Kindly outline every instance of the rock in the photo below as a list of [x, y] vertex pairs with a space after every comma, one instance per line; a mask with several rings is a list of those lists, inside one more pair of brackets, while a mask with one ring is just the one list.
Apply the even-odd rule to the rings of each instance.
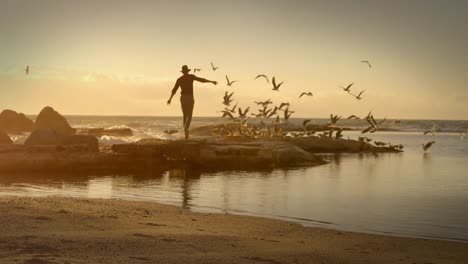
[[35, 124], [35, 128], [38, 129], [45, 128], [49, 128], [54, 130], [60, 134], [67, 135], [74, 134], [75, 130], [69, 124], [66, 119], [51, 107], [47, 106], [40, 112], [36, 120]]
[[0, 145], [8, 145], [13, 144], [13, 142], [9, 136], [5, 132], [0, 130]]
[[42, 129], [37, 129], [32, 132], [29, 136], [24, 143], [26, 145], [60, 145], [61, 143], [62, 136], [53, 129], [49, 128], [40, 128]]
[[143, 145], [154, 144], [158, 144], [168, 141], [164, 139], [154, 138], [143, 138], [145, 139], [141, 139], [136, 142], [136, 144]]
[[79, 147], [81, 146], [85, 148], [80, 148], [85, 151], [98, 152], [99, 150], [99, 144], [98, 140], [95, 136], [87, 135], [68, 135], [70, 136], [65, 136], [61, 138], [61, 144], [65, 146], [74, 146]]
[[22, 113], [18, 113], [12, 110], [3, 110], [0, 114], [0, 129], [7, 133], [12, 134], [20, 134], [24, 132], [30, 132], [34, 129], [34, 124], [32, 120], [28, 118]]
[[281, 144], [276, 144], [271, 147], [273, 156], [274, 163], [280, 167], [295, 166], [318, 165], [328, 163], [321, 158], [317, 156], [312, 155], [304, 150], [296, 146], [289, 144], [283, 144], [279, 143]]

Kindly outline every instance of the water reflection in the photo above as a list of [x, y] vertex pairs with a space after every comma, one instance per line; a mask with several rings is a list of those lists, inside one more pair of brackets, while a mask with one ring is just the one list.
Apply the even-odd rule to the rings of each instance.
[[21, 195], [40, 196], [53, 195], [96, 198], [114, 198], [130, 200], [153, 201], [181, 206], [191, 210], [226, 212], [257, 215], [285, 219], [309, 225], [314, 225], [365, 232], [383, 232], [416, 236], [468, 239], [468, 203], [468, 180], [466, 176], [468, 147], [451, 138], [440, 137], [429, 153], [424, 153], [419, 143], [419, 135], [405, 135], [391, 134], [374, 136], [381, 141], [400, 142], [406, 146], [404, 153], [322, 155], [331, 162], [323, 166], [285, 170], [249, 171], [227, 171], [223, 172], [182, 169], [163, 172], [154, 171], [146, 174], [93, 176], [76, 174], [10, 174], [0, 175], [0, 195]]
[[170, 179], [175, 179], [180, 182], [180, 185], [182, 197], [182, 202], [181, 206], [186, 209], [190, 209], [192, 197], [191, 193], [192, 189], [192, 185], [196, 185], [200, 178], [201, 174], [199, 170], [194, 169], [190, 170], [182, 169], [175, 169], [171, 170], [167, 173]]

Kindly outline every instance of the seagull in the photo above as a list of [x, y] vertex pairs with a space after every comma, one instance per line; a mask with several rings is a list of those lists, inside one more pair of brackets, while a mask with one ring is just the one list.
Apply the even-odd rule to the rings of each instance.
[[384, 146], [388, 144], [380, 141], [376, 141], [373, 143], [377, 146]]
[[284, 83], [282, 82], [278, 84], [276, 84], [276, 81], [274, 76], [272, 79], [273, 87], [273, 89], [271, 90], [278, 91], [279, 91], [280, 86]]
[[307, 127], [308, 123], [312, 120], [309, 119], [307, 119], [303, 121], [301, 127], [305, 130], [303, 131], [307, 131]]
[[236, 82], [238, 81], [230, 81], [227, 75], [226, 74], [227, 86], [230, 86]]
[[308, 96], [313, 96], [312, 92], [305, 92], [301, 93], [302, 94], [298, 97], [300, 98], [305, 95]]
[[235, 119], [234, 115], [229, 111], [225, 110], [222, 110], [224, 111], [220, 111], [223, 113], [222, 118], [227, 117], [229, 117], [231, 119]]
[[[342, 138], [342, 133], [343, 129], [341, 128], [340, 127], [335, 136], [336, 139], [338, 139]], [[331, 134], [332, 132], [334, 130], [331, 130]]]
[[401, 120], [395, 120], [393, 121], [394, 125], [395, 126], [396, 126], [401, 123]]
[[198, 68], [194, 68], [194, 73], [201, 71], [203, 69]]
[[211, 61], [211, 66], [213, 71], [215, 71], [220, 67], [215, 67]]
[[284, 112], [284, 119], [287, 120], [291, 117], [290, 116], [295, 112], [293, 111], [289, 111], [289, 107], [285, 109]]
[[368, 60], [364, 60], [360, 62], [362, 63], [366, 63], [369, 67], [369, 68], [373, 68], [372, 67], [369, 61]]
[[280, 109], [281, 111], [284, 106], [289, 107], [290, 105], [290, 103], [288, 102], [286, 103], [281, 103], [279, 107], [278, 106], [279, 111]]
[[353, 119], [360, 120], [360, 118], [355, 115], [351, 115], [347, 118], [345, 119]]
[[224, 97], [223, 98], [223, 104], [226, 106], [230, 106], [230, 103], [234, 100], [230, 98], [233, 96], [234, 92], [233, 92], [229, 94], [228, 93], [226, 90]]
[[243, 112], [241, 107], [240, 106], [238, 109], [239, 117], [242, 118], [246, 118], [247, 116], [248, 111], [249, 113], [250, 107], [247, 107]]
[[225, 109], [225, 110], [230, 112], [233, 113], [234, 113], [238, 104], [236, 103], [233, 107], [232, 109], [226, 108]]
[[349, 84], [346, 88], [342, 86], [338, 86], [344, 90], [344, 91], [348, 92], [352, 91], [350, 89], [354, 84], [355, 83], [350, 83], [352, 84]]
[[30, 70], [30, 68], [28, 64], [25, 70], [26, 75], [28, 75]]
[[437, 124], [434, 124], [431, 129], [432, 130], [424, 131], [424, 135], [431, 134], [432, 134], [433, 137], [437, 131], [438, 133], [440, 130], [440, 129]]
[[361, 100], [362, 99], [361, 95], [367, 90], [364, 90], [360, 92], [357, 96], [351, 93], [351, 95], [353, 95], [357, 100]]
[[255, 80], [261, 77], [266, 79], [267, 83], [269, 83], [269, 81], [268, 77], [264, 74], [259, 74], [261, 75], [257, 75], [254, 79]]
[[329, 126], [334, 127], [338, 121], [339, 120], [341, 119], [341, 116], [330, 114], [330, 123], [329, 123], [325, 126]]
[[422, 144], [423, 148], [424, 151], [428, 150], [435, 142], [436, 141], [432, 141], [424, 144]]
[[267, 116], [267, 118], [271, 118], [272, 116], [277, 114], [278, 107], [275, 107]]
[[271, 99], [268, 99], [268, 100], [261, 102], [263, 101], [254, 101], [254, 103], [256, 103], [258, 105], [262, 105], [264, 107], [268, 106], [269, 104], [273, 104], [272, 103]]

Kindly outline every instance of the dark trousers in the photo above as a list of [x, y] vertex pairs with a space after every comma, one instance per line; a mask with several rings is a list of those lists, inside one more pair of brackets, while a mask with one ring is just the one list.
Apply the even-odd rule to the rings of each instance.
[[189, 129], [192, 118], [194, 105], [194, 100], [193, 95], [181, 95], [180, 99], [182, 111], [183, 113], [183, 123], [184, 129], [187, 135]]

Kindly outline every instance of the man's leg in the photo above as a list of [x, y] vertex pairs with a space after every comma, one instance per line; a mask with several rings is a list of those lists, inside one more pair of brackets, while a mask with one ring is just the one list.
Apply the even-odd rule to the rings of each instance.
[[186, 137], [187, 140], [189, 136], [189, 130], [192, 118], [194, 105], [194, 101], [192, 99], [192, 101], [188, 103], [187, 110], [186, 115], [187, 113], [187, 118], [185, 123], [186, 133], [185, 131]]
[[185, 134], [185, 138], [188, 139], [189, 135], [189, 129], [192, 117], [193, 112], [194, 102], [193, 98], [189, 97], [182, 96], [181, 99], [181, 103], [183, 114], [183, 125]]

